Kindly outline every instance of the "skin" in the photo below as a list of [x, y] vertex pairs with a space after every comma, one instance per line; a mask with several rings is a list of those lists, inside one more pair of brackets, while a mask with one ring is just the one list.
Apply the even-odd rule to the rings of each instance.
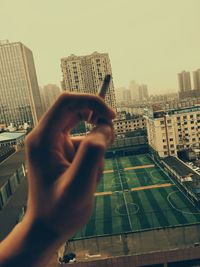
[[[64, 93], [57, 100], [32, 131], [27, 137], [25, 144], [28, 169], [28, 180], [29, 190], [26, 214], [22, 222], [17, 225], [3, 242], [0, 243], [0, 267], [33, 267], [46, 266], [51, 256], [60, 245], [75, 234], [88, 220], [91, 214], [96, 187], [102, 173], [104, 154], [108, 146], [113, 142], [114, 138], [112, 124], [115, 114], [104, 102], [99, 96], [84, 94], [70, 94]], [[92, 110], [93, 114], [91, 121], [96, 126], [87, 136], [72, 138], [69, 131], [79, 122], [87, 119]]]

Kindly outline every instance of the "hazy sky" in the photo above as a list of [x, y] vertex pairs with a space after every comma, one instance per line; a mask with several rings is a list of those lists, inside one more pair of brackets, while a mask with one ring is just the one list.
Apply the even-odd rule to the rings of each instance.
[[177, 73], [183, 70], [191, 71], [200, 68], [200, 0], [84, 0], [0, 0], [0, 40], [8, 39], [12, 41], [20, 41], [26, 45], [33, 51], [39, 84], [55, 83], [60, 86], [61, 75], [60, 64], [60, 58], [73, 54], [80, 55], [85, 55], [96, 51], [109, 53], [113, 71], [113, 76], [115, 87], [128, 86], [130, 80], [135, 80], [139, 83], [147, 83], [150, 93], [156, 93], [177, 90], [178, 86], [177, 79]]

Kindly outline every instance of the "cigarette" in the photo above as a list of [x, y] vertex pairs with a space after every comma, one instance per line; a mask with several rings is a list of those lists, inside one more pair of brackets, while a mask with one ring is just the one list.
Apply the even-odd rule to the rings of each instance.
[[[111, 75], [109, 74], [108, 73], [105, 77], [101, 88], [99, 89], [98, 94], [102, 99], [105, 99], [105, 97], [107, 90], [108, 90], [111, 78]], [[93, 112], [92, 110], [89, 114], [87, 121], [88, 122], [90, 122], [93, 114]]]

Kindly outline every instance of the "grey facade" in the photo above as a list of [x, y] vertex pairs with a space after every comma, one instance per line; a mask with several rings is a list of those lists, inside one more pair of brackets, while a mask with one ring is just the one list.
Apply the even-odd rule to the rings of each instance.
[[21, 43], [20, 42], [10, 43], [7, 41], [3, 42], [0, 42], [0, 108], [0, 122], [8, 124], [13, 123], [16, 125], [21, 125], [26, 122], [33, 126], [37, 123], [42, 114], [42, 108], [41, 101], [34, 62], [32, 51]]

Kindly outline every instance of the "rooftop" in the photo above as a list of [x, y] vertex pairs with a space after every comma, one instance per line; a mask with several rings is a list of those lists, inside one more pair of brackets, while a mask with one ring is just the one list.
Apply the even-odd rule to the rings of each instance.
[[7, 141], [15, 139], [19, 139], [17, 138], [21, 137], [25, 135], [25, 132], [2, 132], [4, 133], [0, 133], [0, 142], [3, 141]]
[[164, 162], [169, 166], [176, 171], [179, 176], [184, 178], [185, 177], [191, 177], [193, 181], [194, 182], [190, 182], [190, 186], [196, 191], [197, 188], [200, 188], [200, 175], [198, 174], [193, 170], [189, 167], [183, 162], [177, 158], [172, 156], [171, 156], [163, 159]]
[[164, 117], [166, 115], [175, 115], [194, 112], [200, 111], [200, 106], [198, 105], [196, 106], [190, 107], [186, 107], [177, 109], [173, 109], [166, 111], [162, 110], [156, 111], [154, 111], [152, 115], [152, 113], [150, 114], [149, 112], [149, 116], [152, 116], [153, 114], [153, 118], [157, 118]]

